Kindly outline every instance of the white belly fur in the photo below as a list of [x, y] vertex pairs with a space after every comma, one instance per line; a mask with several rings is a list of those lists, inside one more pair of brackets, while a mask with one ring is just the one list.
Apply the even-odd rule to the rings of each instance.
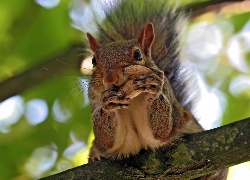
[[123, 157], [129, 156], [131, 154], [135, 154], [139, 152], [142, 148], [146, 149], [151, 148], [149, 149], [154, 149], [158, 147], [163, 144], [161, 141], [155, 139], [150, 128], [148, 124], [148, 118], [147, 114], [148, 109], [146, 109], [147, 98], [149, 95], [145, 98], [145, 94], [141, 94], [135, 98], [131, 101], [131, 105], [125, 109], [121, 109], [116, 111], [117, 115], [117, 123], [118, 125], [115, 140], [114, 146], [106, 151], [107, 154], [116, 154]]

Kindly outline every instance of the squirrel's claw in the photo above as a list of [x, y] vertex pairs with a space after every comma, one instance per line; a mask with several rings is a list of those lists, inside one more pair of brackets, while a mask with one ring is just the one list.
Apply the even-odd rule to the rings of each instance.
[[103, 92], [101, 100], [102, 104], [102, 109], [105, 110], [111, 110], [120, 109], [128, 107], [130, 98], [129, 100], [126, 96], [124, 92], [118, 92], [111, 89], [110, 89]]

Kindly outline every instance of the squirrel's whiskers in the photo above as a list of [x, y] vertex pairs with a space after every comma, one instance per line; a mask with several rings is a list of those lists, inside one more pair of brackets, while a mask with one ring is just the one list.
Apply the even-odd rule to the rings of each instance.
[[[89, 84], [88, 95], [92, 111], [92, 121], [95, 138], [90, 153], [90, 161], [99, 160], [103, 158], [127, 157], [131, 155], [139, 153], [141, 149], [149, 149], [154, 150], [162, 146], [167, 145], [182, 134], [187, 133], [193, 133], [203, 131], [203, 129], [198, 122], [192, 113], [196, 99], [196, 92], [195, 79], [187, 69], [182, 69], [188, 65], [183, 57], [182, 40], [182, 34], [188, 19], [188, 13], [179, 9], [177, 13], [175, 6], [172, 10], [165, 0], [160, 0], [154, 1], [146, 0], [142, 3], [132, 0], [126, 0], [118, 3], [114, 9], [106, 9], [106, 18], [99, 26], [99, 36], [95, 37], [91, 33], [87, 33], [88, 44], [93, 52], [92, 62], [93, 68], [92, 78]], [[219, 172], [202, 178], [206, 179], [216, 179]], [[219, 179], [227, 178], [224, 176]], [[224, 172], [228, 170], [221, 170]]]
[[[88, 93], [88, 83], [92, 73], [88, 73], [81, 75], [79, 72], [83, 69], [87, 70], [88, 72], [92, 72], [93, 70], [89, 68], [85, 67], [83, 68], [81, 67], [76, 74], [71, 74], [67, 73], [63, 74], [60, 72], [56, 72], [56, 70], [51, 70], [45, 67], [43, 68], [42, 68], [45, 72], [50, 74], [55, 78], [61, 78], [65, 85], [58, 93], [57, 97], [59, 102], [64, 110], [66, 115], [68, 109], [76, 108], [75, 107], [75, 103], [79, 104], [83, 104], [83, 102], [88, 102], [87, 91]], [[70, 63], [61, 61], [61, 60], [56, 59], [56, 61], [63, 65], [71, 67]]]

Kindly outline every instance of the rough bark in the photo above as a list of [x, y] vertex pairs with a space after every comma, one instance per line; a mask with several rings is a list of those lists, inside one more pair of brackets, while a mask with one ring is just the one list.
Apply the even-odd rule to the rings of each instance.
[[136, 155], [129, 158], [120, 160], [112, 159], [104, 159], [100, 161], [90, 163], [42, 179], [44, 180], [65, 179], [172, 179], [190, 179], [209, 174], [218, 170], [250, 160], [250, 118], [230, 124], [222, 127], [199, 133], [185, 135], [179, 138], [174, 142], [167, 146], [159, 149], [154, 152], [142, 150], [139, 155]]

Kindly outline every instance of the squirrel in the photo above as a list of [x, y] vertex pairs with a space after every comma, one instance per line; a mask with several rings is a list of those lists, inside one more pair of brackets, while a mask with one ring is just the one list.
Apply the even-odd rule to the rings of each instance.
[[[92, 79], [90, 80], [88, 94], [92, 111], [92, 121], [95, 138], [90, 153], [90, 160], [100, 160], [101, 158], [118, 157], [127, 157], [131, 155], [136, 154], [142, 149], [149, 149], [154, 150], [161, 146], [166, 145], [182, 134], [199, 132], [204, 130], [192, 113], [194, 104], [196, 97], [194, 82], [188, 68], [183, 60], [181, 44], [182, 40], [181, 36], [188, 21], [188, 14], [183, 11], [177, 11], [175, 7], [169, 7], [168, 3], [162, 0], [154, 1], [147, 0], [143, 2], [129, 0], [121, 2], [117, 1], [115, 9], [106, 8], [106, 18], [103, 23], [98, 25], [99, 33], [98, 41], [92, 34], [87, 33], [88, 43], [94, 54], [92, 59], [93, 69]], [[218, 176], [218, 172], [210, 176], [203, 177], [203, 179], [226, 179], [226, 170]]]

